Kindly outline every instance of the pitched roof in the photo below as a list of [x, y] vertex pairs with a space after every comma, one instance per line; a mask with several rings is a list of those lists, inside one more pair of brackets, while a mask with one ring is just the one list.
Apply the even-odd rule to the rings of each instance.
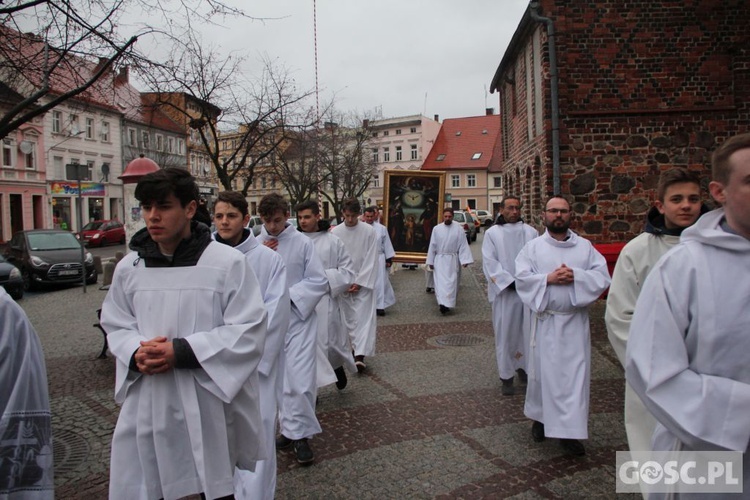
[[127, 120], [162, 130], [180, 134], [186, 134], [186, 130], [173, 120], [165, 113], [159, 109], [158, 105], [153, 103], [150, 98], [136, 89], [128, 80], [125, 71], [122, 76], [117, 78], [115, 82], [116, 103]]
[[481, 116], [451, 119], [445, 119], [438, 134], [434, 144], [423, 164], [421, 170], [466, 170], [487, 169], [490, 165], [495, 147], [500, 137], [501, 124], [499, 115], [487, 115]]

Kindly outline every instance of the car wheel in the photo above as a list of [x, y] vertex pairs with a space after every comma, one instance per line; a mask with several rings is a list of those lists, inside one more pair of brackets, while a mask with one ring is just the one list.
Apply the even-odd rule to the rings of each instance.
[[99, 243], [99, 246], [102, 247], [103, 247], [107, 245], [107, 240], [104, 238], [102, 238]]
[[469, 245], [472, 243], [471, 235], [469, 235], [471, 234], [467, 235], [467, 241]]
[[36, 287], [32, 279], [30, 272], [26, 268], [22, 268], [21, 272], [23, 281], [23, 291], [31, 291]]
[[120, 241], [120, 244], [124, 245], [126, 243], [126, 239], [125, 235], [123, 235]]
[[486, 228], [490, 228], [491, 227], [493, 223], [491, 219], [487, 219], [484, 224]]
[[472, 241], [476, 241], [477, 239], [478, 231], [475, 233], [474, 234], [472, 238]]
[[23, 288], [21, 288], [15, 290], [11, 292], [9, 292], [9, 294], [15, 301], [19, 300], [23, 298], [24, 292]]
[[89, 278], [87, 278], [86, 283], [88, 285], [96, 284], [98, 280], [98, 273], [96, 272], [94, 272], [92, 276]]

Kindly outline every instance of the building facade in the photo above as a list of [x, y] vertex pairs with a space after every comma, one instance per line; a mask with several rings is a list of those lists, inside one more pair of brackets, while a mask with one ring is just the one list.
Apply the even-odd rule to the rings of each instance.
[[576, 229], [597, 243], [629, 240], [642, 230], [645, 214], [654, 202], [657, 179], [662, 171], [677, 166], [690, 168], [709, 181], [711, 152], [725, 139], [750, 128], [750, 51], [747, 47], [747, 26], [750, 16], [746, 1], [688, 0], [680, 3], [602, 0], [588, 3], [542, 0], [528, 7], [491, 81], [491, 91], [498, 91], [502, 124], [501, 161], [502, 182], [508, 192], [520, 193], [524, 202], [524, 217], [538, 222], [544, 198], [558, 192], [570, 200], [577, 219]]

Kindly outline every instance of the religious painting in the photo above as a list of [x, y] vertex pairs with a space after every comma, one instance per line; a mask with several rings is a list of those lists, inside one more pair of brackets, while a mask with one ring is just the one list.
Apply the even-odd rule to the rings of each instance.
[[394, 261], [401, 262], [424, 263], [426, 260], [430, 238], [433, 229], [441, 220], [441, 211], [444, 204], [445, 172], [389, 170], [385, 171], [384, 214], [384, 221], [396, 254]]

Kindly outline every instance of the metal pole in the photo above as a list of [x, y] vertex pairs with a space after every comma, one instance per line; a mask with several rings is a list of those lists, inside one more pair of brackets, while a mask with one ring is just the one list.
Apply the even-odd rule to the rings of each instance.
[[77, 212], [79, 241], [81, 246], [81, 261], [83, 293], [87, 293], [86, 282], [85, 253], [84, 244], [84, 238], [82, 228], [83, 227], [82, 220], [83, 219], [82, 212], [82, 193], [80, 169], [82, 167], [77, 167], [76, 170], [77, 174], [78, 192], [78, 208]]

